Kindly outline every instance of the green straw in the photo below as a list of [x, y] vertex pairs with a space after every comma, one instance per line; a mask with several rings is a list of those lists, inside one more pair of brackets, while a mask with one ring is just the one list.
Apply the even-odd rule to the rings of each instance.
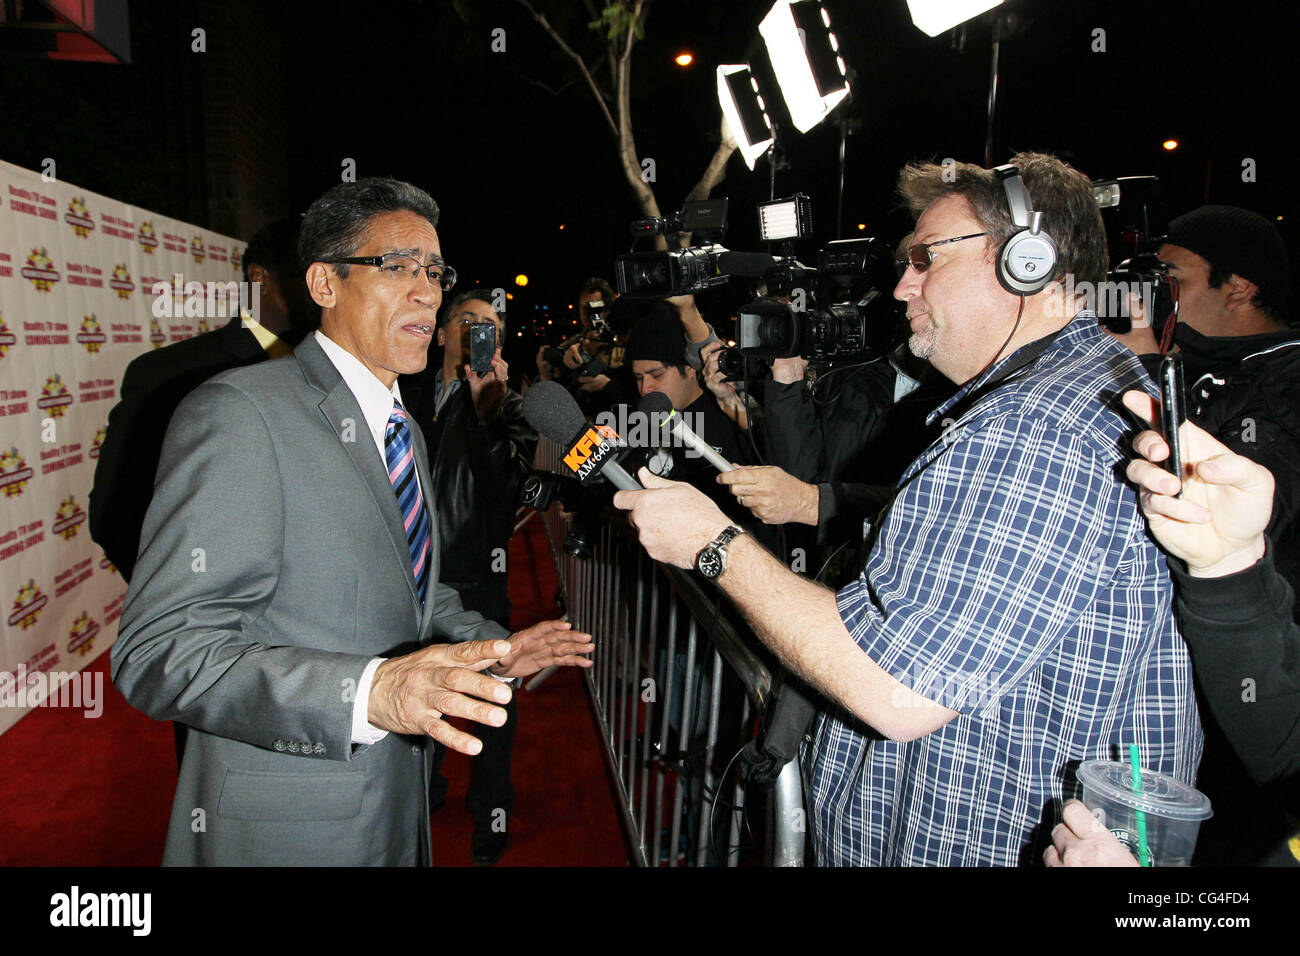
[[[1150, 867], [1151, 865], [1147, 834], [1145, 812], [1139, 809], [1135, 811], [1139, 846], [1139, 862], [1142, 867]], [[1135, 743], [1130, 745], [1129, 751], [1132, 770], [1132, 784], [1134, 792], [1140, 794], [1142, 790], [1138, 745]]]

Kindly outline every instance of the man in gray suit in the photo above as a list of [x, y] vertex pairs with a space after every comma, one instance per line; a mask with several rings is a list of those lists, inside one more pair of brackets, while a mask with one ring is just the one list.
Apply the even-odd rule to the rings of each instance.
[[337, 185], [314, 203], [302, 220], [299, 249], [312, 299], [322, 308], [321, 328], [286, 358], [224, 373], [200, 386], [180, 405], [168, 429], [112, 662], [114, 682], [132, 704], [156, 719], [180, 720], [191, 728], [169, 824], [164, 864], [409, 865], [430, 863], [428, 783], [431, 738], [468, 755], [480, 751], [480, 741], [446, 722], [449, 715], [500, 726], [511, 692], [506, 682], [553, 664], [590, 665], [588, 636], [552, 620], [508, 636], [504, 628], [462, 608], [457, 593], [439, 584], [437, 528], [422, 490], [432, 488], [422, 435], [407, 423], [395, 379], [424, 367], [442, 294], [454, 280], [435, 231], [439, 209], [424, 191], [394, 180], [372, 179]]

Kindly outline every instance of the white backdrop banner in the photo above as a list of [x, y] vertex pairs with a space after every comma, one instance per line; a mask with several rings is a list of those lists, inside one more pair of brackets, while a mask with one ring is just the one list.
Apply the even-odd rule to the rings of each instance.
[[[126, 585], [88, 533], [86, 510], [98, 452], [126, 365], [136, 355], [220, 326], [233, 308], [186, 301], [185, 285], [194, 281], [218, 290], [240, 280], [243, 243], [0, 161], [0, 444], [0, 734], [34, 706], [73, 702], [83, 683], [74, 676], [112, 645]], [[175, 290], [156, 304], [158, 282]]]

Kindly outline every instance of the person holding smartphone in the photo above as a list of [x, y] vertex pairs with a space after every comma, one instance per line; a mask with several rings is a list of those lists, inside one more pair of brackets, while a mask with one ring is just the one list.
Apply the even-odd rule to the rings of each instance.
[[[1145, 430], [1132, 443], [1139, 456], [1127, 465], [1127, 475], [1141, 490], [1140, 503], [1153, 535], [1175, 560], [1169, 564], [1177, 585], [1177, 614], [1205, 700], [1249, 774], [1257, 783], [1273, 786], [1300, 776], [1300, 627], [1293, 622], [1294, 592], [1285, 578], [1277, 572], [1266, 530], [1274, 509], [1275, 479], [1268, 469], [1233, 451], [1191, 422], [1180, 429], [1185, 474], [1181, 480], [1163, 469], [1171, 448], [1159, 431]], [[1048, 866], [1137, 865], [1129, 852], [1079, 804], [1066, 804], [1044, 859]], [[1125, 405], [1148, 424], [1159, 421], [1159, 409], [1146, 392], [1129, 391], [1122, 397]], [[1295, 840], [1284, 852], [1265, 862], [1296, 864]]]

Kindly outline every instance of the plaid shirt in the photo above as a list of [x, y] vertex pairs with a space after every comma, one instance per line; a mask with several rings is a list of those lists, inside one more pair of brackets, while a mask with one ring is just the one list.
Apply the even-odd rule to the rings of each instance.
[[[1101, 330], [1094, 315], [1085, 311], [1068, 324], [1035, 361], [974, 401], [907, 470], [861, 576], [838, 593], [838, 609], [851, 636], [876, 664], [912, 690], [959, 713], [949, 724], [910, 743], [887, 741], [841, 709], [822, 715], [805, 758], [817, 859], [821, 865], [1012, 865], [1039, 862], [1063, 800], [1080, 794], [1074, 770], [1082, 759], [1127, 759], [1129, 743], [1139, 744], [1143, 767], [1193, 784], [1203, 741], [1194, 698], [1190, 663], [1172, 612], [1173, 590], [1163, 554], [1149, 536], [1133, 489], [1121, 479], [1131, 424], [1114, 410], [1123, 389], [1151, 387], [1138, 359]], [[968, 394], [965, 388], [930, 417], [944, 416]], [[995, 375], [1016, 361], [1013, 355], [993, 370]]]

